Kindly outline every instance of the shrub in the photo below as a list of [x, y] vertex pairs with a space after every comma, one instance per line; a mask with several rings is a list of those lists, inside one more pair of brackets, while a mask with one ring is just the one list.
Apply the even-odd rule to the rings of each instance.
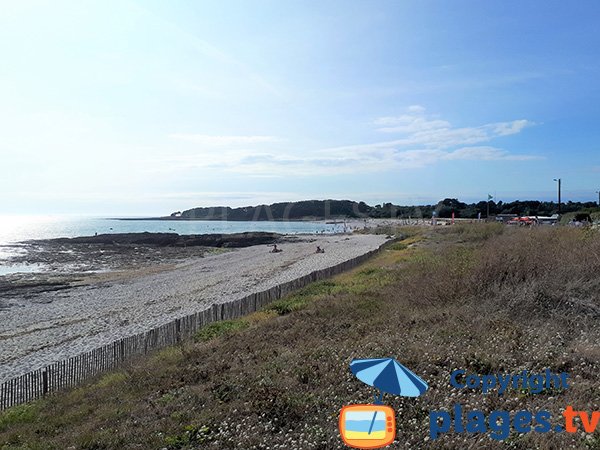
[[235, 331], [247, 328], [249, 324], [246, 320], [240, 319], [235, 320], [229, 320], [212, 323], [200, 329], [193, 338], [197, 341], [208, 341], [224, 335], [226, 335]]

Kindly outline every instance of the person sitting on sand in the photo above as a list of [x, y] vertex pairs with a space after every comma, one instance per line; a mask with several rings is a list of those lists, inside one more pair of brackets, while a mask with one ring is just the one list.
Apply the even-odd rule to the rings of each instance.
[[277, 248], [277, 246], [278, 245], [274, 244], [273, 248], [271, 252], [271, 253], [275, 253], [282, 252], [282, 250]]
[[316, 251], [316, 253], [325, 253], [324, 249], [321, 249], [320, 246], [317, 246]]

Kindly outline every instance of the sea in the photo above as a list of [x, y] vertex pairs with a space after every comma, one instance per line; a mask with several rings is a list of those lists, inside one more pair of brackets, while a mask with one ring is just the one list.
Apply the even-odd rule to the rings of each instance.
[[25, 251], [23, 241], [67, 237], [90, 236], [98, 234], [149, 232], [177, 233], [182, 235], [234, 233], [256, 231], [274, 232], [284, 234], [317, 233], [335, 233], [343, 231], [343, 224], [328, 224], [324, 222], [294, 221], [174, 221], [164, 220], [122, 220], [111, 218], [93, 217], [57, 216], [14, 216], [0, 215], [0, 275], [23, 272], [31, 272], [39, 270], [34, 266], [23, 265], [15, 266], [10, 264], [10, 259], [16, 255]]

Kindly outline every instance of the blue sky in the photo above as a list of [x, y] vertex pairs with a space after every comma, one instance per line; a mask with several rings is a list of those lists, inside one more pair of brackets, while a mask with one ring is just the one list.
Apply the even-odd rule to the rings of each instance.
[[405, 204], [432, 203], [449, 196], [475, 202], [493, 193], [501, 200], [555, 198], [557, 176], [563, 179], [563, 200], [595, 200], [600, 186], [599, 118], [600, 40], [600, 3], [593, 1], [312, 1], [21, 1], [0, 1], [0, 213], [162, 214], [195, 206], [224, 205], [238, 206], [268, 202], [320, 198], [337, 198]]

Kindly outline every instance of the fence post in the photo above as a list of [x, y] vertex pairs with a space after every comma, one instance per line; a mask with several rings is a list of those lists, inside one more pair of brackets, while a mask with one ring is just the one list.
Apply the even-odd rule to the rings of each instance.
[[45, 396], [48, 392], [48, 376], [47, 367], [43, 369], [42, 374], [42, 394]]

